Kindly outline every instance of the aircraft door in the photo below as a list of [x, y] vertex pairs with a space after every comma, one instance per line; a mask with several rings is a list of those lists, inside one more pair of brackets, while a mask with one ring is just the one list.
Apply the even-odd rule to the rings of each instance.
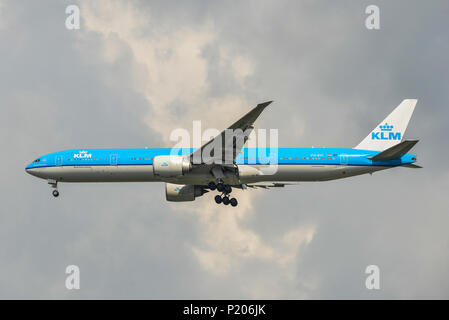
[[117, 166], [117, 154], [114, 154], [110, 155], [110, 165], [113, 166]]
[[55, 159], [55, 165], [58, 166], [62, 166], [63, 158], [63, 156], [61, 155], [57, 155]]
[[348, 156], [343, 154], [341, 155], [340, 156], [340, 164], [343, 165], [347, 165], [348, 163]]

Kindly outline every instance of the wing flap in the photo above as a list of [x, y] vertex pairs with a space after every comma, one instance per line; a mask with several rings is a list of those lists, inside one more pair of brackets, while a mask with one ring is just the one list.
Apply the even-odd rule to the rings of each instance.
[[246, 187], [251, 188], [260, 188], [267, 189], [271, 188], [284, 187], [287, 185], [294, 185], [298, 183], [281, 183], [275, 182], [273, 183], [264, 183], [250, 184], [246, 184]]

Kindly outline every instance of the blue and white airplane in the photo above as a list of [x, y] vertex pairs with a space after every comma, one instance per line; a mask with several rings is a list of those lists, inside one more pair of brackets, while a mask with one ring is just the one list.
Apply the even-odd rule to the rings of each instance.
[[[272, 101], [261, 103], [219, 135], [198, 149], [188, 148], [173, 149], [169, 148], [117, 149], [88, 149], [60, 151], [39, 157], [26, 167], [26, 172], [34, 176], [47, 180], [52, 187], [54, 197], [60, 196], [57, 188], [58, 182], [165, 182], [166, 201], [192, 201], [207, 192], [216, 190], [220, 193], [215, 196], [215, 202], [237, 206], [237, 199], [229, 197], [233, 188], [258, 188], [283, 187], [291, 182], [304, 181], [324, 181], [344, 178], [396, 167], [422, 168], [415, 164], [417, 156], [407, 153], [419, 140], [403, 140], [404, 134], [417, 102], [415, 99], [406, 99], [354, 148], [266, 148], [262, 150], [255, 148], [243, 148], [253, 127], [254, 123], [261, 113]], [[243, 143], [238, 144], [235, 139], [228, 143], [225, 138], [225, 131], [238, 129], [243, 133]], [[219, 152], [211, 153], [213, 161], [203, 161], [203, 152], [217, 141], [223, 148]], [[265, 170], [275, 163], [277, 170]], [[224, 161], [229, 158], [231, 152], [231, 161]]]

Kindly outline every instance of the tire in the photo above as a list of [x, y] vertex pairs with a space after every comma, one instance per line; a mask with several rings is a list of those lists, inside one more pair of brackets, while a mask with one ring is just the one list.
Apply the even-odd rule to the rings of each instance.
[[215, 202], [218, 204], [222, 203], [222, 199], [220, 195], [216, 195], [215, 198]]
[[238, 204], [238, 202], [236, 198], [231, 198], [230, 200], [230, 204], [234, 207], [236, 207]]
[[52, 194], [54, 197], [58, 197], [59, 196], [59, 192], [57, 190], [53, 190]]
[[224, 197], [223, 196], [222, 201], [224, 205], [228, 205], [230, 202], [229, 198], [228, 197]]
[[229, 185], [225, 185], [225, 192], [228, 194], [232, 192], [232, 187]]
[[216, 190], [216, 188], [217, 188], [215, 183], [214, 182], [210, 182], [208, 185], [209, 189], [212, 191]]
[[216, 187], [219, 192], [223, 192], [224, 190], [224, 184], [222, 183], [218, 183], [216, 186]]

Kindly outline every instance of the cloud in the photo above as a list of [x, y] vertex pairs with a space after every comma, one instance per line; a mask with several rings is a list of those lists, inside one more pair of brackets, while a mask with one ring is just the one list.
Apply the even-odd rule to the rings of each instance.
[[200, 208], [190, 208], [197, 216], [200, 227], [198, 231], [202, 243], [198, 246], [193, 246], [192, 250], [205, 270], [213, 274], [226, 275], [240, 268], [246, 259], [255, 259], [272, 262], [281, 269], [294, 262], [301, 246], [305, 246], [312, 240], [314, 232], [313, 226], [299, 227], [280, 236], [269, 243], [264, 243], [263, 236], [257, 234], [250, 229], [244, 227], [244, 223], [254, 212], [254, 208], [250, 205], [254, 198], [250, 196], [242, 197], [244, 192], [235, 192], [234, 196], [245, 201], [231, 213], [224, 207], [218, 207], [211, 201]]
[[[151, 107], [146, 118], [147, 124], [156, 131], [161, 133], [167, 144], [169, 134], [173, 129], [173, 124], [185, 128], [190, 128], [192, 119], [199, 119], [210, 122], [212, 126], [224, 125], [217, 120], [216, 115], [225, 110], [230, 112], [239, 111], [236, 116], [248, 107], [248, 102], [235, 95], [229, 95], [222, 97], [217, 97], [209, 95], [209, 61], [202, 55], [205, 48], [217, 40], [217, 35], [212, 21], [206, 21], [190, 26], [181, 26], [177, 28], [169, 28], [166, 23], [155, 23], [151, 10], [142, 10], [133, 4], [121, 1], [100, 1], [94, 3], [84, 2], [81, 7], [86, 28], [103, 36], [104, 44], [101, 48], [101, 52], [107, 61], [113, 61], [119, 52], [118, 42], [130, 49], [134, 58], [144, 71], [135, 82], [139, 83], [136, 89], [142, 92]], [[247, 57], [231, 55], [224, 46], [220, 51], [219, 63], [220, 73], [231, 64], [234, 78], [242, 85], [245, 78], [251, 74], [252, 68], [251, 62]], [[173, 106], [181, 101], [184, 108], [189, 110], [189, 117], [179, 118], [179, 109]]]
[[[448, 172], [444, 162], [449, 98], [447, 92], [448, 26], [446, 1], [429, 6], [417, 1], [380, 2], [381, 30], [369, 32], [364, 26], [364, 8], [370, 3], [306, 1], [200, 2], [179, 3], [110, 1], [78, 2], [81, 9], [81, 30], [71, 32], [65, 28], [65, 2], [30, 2], [25, 6], [13, 1], [2, 1], [0, 12], [0, 97], [0, 145], [4, 151], [0, 188], [2, 211], [0, 229], [2, 272], [0, 276], [0, 297], [13, 298], [440, 298], [448, 296], [447, 209]], [[177, 128], [191, 129], [191, 120], [202, 120], [202, 128], [226, 128], [259, 101], [275, 100], [256, 123], [259, 128], [279, 128], [280, 146], [354, 146], [405, 97], [420, 99], [406, 135], [422, 139], [414, 149], [424, 170], [399, 168], [354, 178], [323, 183], [302, 183], [279, 190], [237, 191], [238, 208], [214, 205], [211, 192], [191, 203], [165, 203], [162, 184], [62, 184], [60, 199], [52, 199], [45, 183], [23, 173], [25, 165], [39, 155], [67, 148], [171, 146], [170, 131]], [[66, 265], [77, 264], [81, 269], [81, 291], [69, 293], [64, 286]], [[368, 264], [380, 265], [381, 291], [365, 290], [365, 269]]]
[[[140, 87], [151, 107], [146, 122], [151, 129], [161, 133], [163, 137], [168, 137], [174, 123], [188, 124], [197, 111], [202, 123], [228, 125], [215, 116], [225, 110], [235, 118], [247, 104], [239, 97], [230, 95], [220, 96], [212, 96], [208, 88], [210, 63], [202, 53], [207, 47], [213, 45], [217, 37], [213, 23], [209, 21], [193, 26], [170, 29], [163, 25], [153, 25], [148, 34], [141, 34], [147, 26], [147, 21], [153, 21], [151, 10], [143, 11], [126, 2], [119, 1], [107, 2], [83, 3], [82, 9], [85, 25], [89, 32], [99, 33], [103, 38], [101, 51], [106, 61], [113, 63], [120, 50], [116, 43], [129, 47], [135, 60], [146, 72], [146, 77], [139, 80], [146, 83]], [[272, 262], [282, 268], [288, 262], [293, 263], [299, 246], [310, 241], [313, 234], [313, 229], [291, 231], [287, 238], [291, 241], [280, 240], [272, 246], [263, 243], [260, 237], [249, 229], [241, 226], [240, 221], [252, 212], [251, 202], [253, 197], [242, 193], [237, 193], [242, 204], [231, 214], [226, 213], [226, 208], [217, 209], [216, 204], [209, 199], [208, 204], [197, 207], [173, 205], [172, 210], [192, 211], [196, 214], [200, 227], [198, 231], [201, 245], [192, 245], [192, 251], [204, 270], [214, 275], [228, 276], [237, 269], [248, 259], [260, 259]], [[230, 72], [235, 85], [244, 88], [246, 79], [255, 71], [250, 58], [232, 53], [224, 44], [218, 44], [217, 73]], [[180, 119], [178, 111], [173, 104], [180, 100], [190, 112], [184, 115], [184, 119]]]

